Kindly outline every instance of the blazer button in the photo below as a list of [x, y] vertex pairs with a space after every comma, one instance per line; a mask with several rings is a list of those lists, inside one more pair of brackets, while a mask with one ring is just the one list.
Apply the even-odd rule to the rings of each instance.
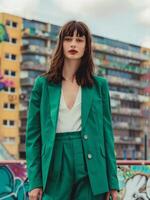
[[88, 138], [88, 136], [86, 135], [84, 135], [84, 139], [87, 140]]
[[92, 158], [92, 154], [89, 153], [88, 155], [88, 159], [91, 159]]

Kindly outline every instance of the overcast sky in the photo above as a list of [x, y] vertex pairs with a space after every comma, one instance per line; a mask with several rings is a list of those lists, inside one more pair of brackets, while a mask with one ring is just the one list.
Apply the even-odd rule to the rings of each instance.
[[20, 16], [31, 19], [39, 20], [55, 24], [61, 26], [67, 21], [74, 19], [83, 21], [88, 25], [92, 33], [113, 39], [144, 46], [150, 48], [150, 0], [9, 0], [0, 0], [0, 12], [8, 12], [15, 15]]

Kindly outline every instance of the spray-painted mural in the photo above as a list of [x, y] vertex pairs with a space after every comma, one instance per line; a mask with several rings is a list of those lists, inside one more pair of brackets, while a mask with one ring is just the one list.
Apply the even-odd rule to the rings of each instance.
[[[118, 200], [150, 200], [150, 165], [118, 165], [117, 171], [118, 175], [120, 190], [118, 194]], [[29, 200], [28, 191], [29, 185], [29, 181], [27, 177], [26, 167], [26, 163], [24, 162], [17, 163], [19, 162], [15, 163], [4, 164], [0, 163], [0, 200], [4, 200], [2, 199], [9, 200]]]
[[21, 164], [22, 163], [12, 163], [10, 164], [2, 165], [1, 163], [0, 168], [0, 200], [4, 200], [2, 199], [9, 200], [27, 200], [29, 199], [28, 194], [28, 190], [29, 182], [27, 178], [26, 171], [26, 167], [25, 163]]
[[119, 200], [149, 200], [150, 198], [150, 165], [119, 165], [118, 168], [118, 173], [119, 185], [121, 190], [119, 194]]
[[[14, 82], [10, 80], [6, 79], [7, 78], [3, 75], [1, 71], [0, 72], [0, 91], [3, 90], [8, 87], [14, 86]], [[5, 25], [4, 26], [1, 22], [0, 25], [0, 43], [4, 42], [9, 41], [9, 36], [6, 28]], [[0, 59], [0, 69], [1, 67], [1, 57]]]

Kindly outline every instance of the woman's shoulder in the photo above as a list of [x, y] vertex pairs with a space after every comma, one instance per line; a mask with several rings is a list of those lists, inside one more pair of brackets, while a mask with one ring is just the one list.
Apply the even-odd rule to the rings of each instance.
[[39, 75], [35, 77], [34, 80], [34, 81], [32, 89], [33, 91], [36, 90], [36, 91], [41, 92], [44, 85], [44, 82], [46, 82], [46, 78], [41, 75]]
[[95, 75], [93, 76], [96, 82], [102, 86], [106, 84], [108, 84], [108, 79], [107, 81], [106, 77], [99, 75]]
[[47, 81], [47, 79], [44, 75], [43, 77], [43, 74], [38, 75], [35, 79], [35, 82], [39, 82], [37, 83], [41, 84], [46, 81]]

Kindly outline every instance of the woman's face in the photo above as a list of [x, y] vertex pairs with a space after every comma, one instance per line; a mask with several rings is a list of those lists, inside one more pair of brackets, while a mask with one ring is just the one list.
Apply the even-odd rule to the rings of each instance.
[[[63, 49], [65, 58], [72, 59], [79, 59], [83, 56], [86, 44], [86, 40], [85, 36], [81, 36], [83, 37], [76, 36], [76, 31], [74, 31], [74, 33], [73, 37], [69, 36], [65, 36], [63, 43]], [[74, 50], [73, 52], [69, 52], [70, 50]]]

